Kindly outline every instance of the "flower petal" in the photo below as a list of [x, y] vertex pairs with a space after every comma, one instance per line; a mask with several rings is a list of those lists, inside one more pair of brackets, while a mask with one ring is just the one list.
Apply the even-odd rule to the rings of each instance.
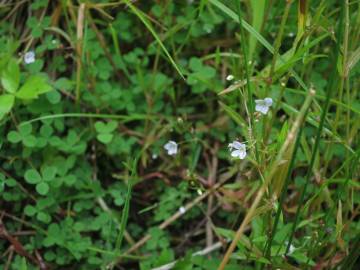
[[265, 104], [269, 107], [270, 106], [274, 103], [273, 102], [272, 98], [268, 97], [264, 99]]
[[239, 156], [240, 159], [244, 159], [245, 158], [247, 154], [246, 151], [241, 151], [240, 155]]
[[24, 59], [25, 64], [29, 64], [35, 62], [35, 53], [32, 51], [30, 51], [26, 53], [25, 52]]
[[269, 109], [269, 107], [265, 105], [262, 105], [258, 104], [255, 106], [255, 110], [263, 114], [267, 114], [267, 113]]
[[232, 146], [233, 144], [233, 148], [238, 149], [244, 148], [243, 147], [244, 145], [238, 141], [233, 141]]
[[168, 155], [175, 155], [178, 151], [178, 146], [176, 142], [169, 140], [171, 141], [169, 141], [164, 145], [164, 149], [167, 150]]
[[235, 150], [231, 152], [231, 156], [235, 158], [240, 157], [242, 152], [244, 151], [239, 150]]
[[231, 152], [231, 156], [235, 158], [244, 159], [246, 156], [246, 151], [240, 150], [235, 150]]
[[226, 78], [227, 81], [230, 81], [234, 79], [234, 76], [230, 74], [230, 76], [229, 74]]

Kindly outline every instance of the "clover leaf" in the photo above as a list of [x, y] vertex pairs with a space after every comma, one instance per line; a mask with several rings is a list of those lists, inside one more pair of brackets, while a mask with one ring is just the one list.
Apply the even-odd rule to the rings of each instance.
[[200, 59], [194, 57], [190, 59], [189, 66], [190, 68], [193, 72], [189, 75], [187, 80], [188, 84], [192, 86], [192, 91], [195, 93], [200, 93], [204, 92], [209, 88], [213, 87], [213, 85], [211, 81], [215, 76], [216, 72], [215, 69], [209, 66], [205, 66]]
[[107, 123], [106, 123], [99, 121], [95, 123], [95, 128], [98, 134], [97, 135], [97, 139], [101, 142], [105, 144], [106, 144], [110, 143], [113, 138], [113, 134], [112, 133], [117, 127], [117, 122], [115, 121], [111, 121]]
[[37, 170], [33, 169], [30, 169], [26, 171], [24, 177], [26, 181], [30, 184], [36, 185], [35, 188], [37, 192], [41, 195], [46, 195], [49, 191], [50, 188], [48, 182], [52, 181], [55, 178], [57, 170], [56, 167], [50, 166], [44, 166], [41, 170], [41, 175]]
[[28, 125], [19, 126], [18, 131], [10, 131], [7, 135], [7, 139], [12, 143], [17, 143], [21, 141], [24, 145], [31, 148], [31, 147], [35, 147], [37, 141], [36, 137], [31, 134], [32, 132], [32, 127], [30, 124], [26, 124]]

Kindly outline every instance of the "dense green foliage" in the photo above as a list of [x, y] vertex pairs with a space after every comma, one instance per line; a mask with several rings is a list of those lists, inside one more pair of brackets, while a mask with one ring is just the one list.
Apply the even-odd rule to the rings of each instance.
[[[347, 0], [281, 1], [264, 0], [134, 1], [10, 0], [0, 2], [0, 165], [0, 269], [152, 269], [177, 261], [171, 267], [182, 270], [221, 269], [221, 261], [226, 269], [357, 269], [360, 265], [360, 186], [359, 182], [360, 72], [360, 2]], [[235, 250], [228, 249], [230, 242], [235, 239]], [[224, 256], [228, 250], [229, 262]]]

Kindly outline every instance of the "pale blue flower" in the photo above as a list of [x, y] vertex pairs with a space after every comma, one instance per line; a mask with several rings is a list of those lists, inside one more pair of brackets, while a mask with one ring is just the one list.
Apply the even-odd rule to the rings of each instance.
[[273, 102], [272, 98], [266, 97], [268, 98], [255, 100], [256, 105], [255, 108], [256, 111], [261, 113], [265, 115], [269, 110], [269, 109]]
[[238, 141], [234, 141], [228, 145], [230, 152], [231, 152], [231, 156], [235, 158], [243, 159], [245, 158], [247, 154], [246, 151], [246, 145]]
[[169, 141], [164, 145], [164, 149], [167, 151], [168, 155], [176, 155], [178, 151], [178, 144], [175, 142], [171, 140]]
[[35, 55], [34, 51], [30, 51], [26, 53], [25, 52], [24, 59], [25, 64], [30, 64], [34, 62], [35, 62]]

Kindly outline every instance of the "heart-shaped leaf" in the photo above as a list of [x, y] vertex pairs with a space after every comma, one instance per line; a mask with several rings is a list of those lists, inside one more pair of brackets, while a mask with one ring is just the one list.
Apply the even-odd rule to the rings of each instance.
[[117, 127], [117, 122], [115, 121], [111, 121], [107, 123], [104, 123], [99, 121], [95, 123], [95, 128], [98, 133], [110, 133], [114, 131]]
[[113, 137], [113, 134], [109, 133], [106, 133], [102, 134], [98, 134], [97, 137], [98, 140], [103, 143], [106, 144], [110, 143]]
[[99, 121], [98, 120], [95, 124], [95, 128], [98, 133], [104, 133], [106, 128], [106, 126], [103, 122]]

